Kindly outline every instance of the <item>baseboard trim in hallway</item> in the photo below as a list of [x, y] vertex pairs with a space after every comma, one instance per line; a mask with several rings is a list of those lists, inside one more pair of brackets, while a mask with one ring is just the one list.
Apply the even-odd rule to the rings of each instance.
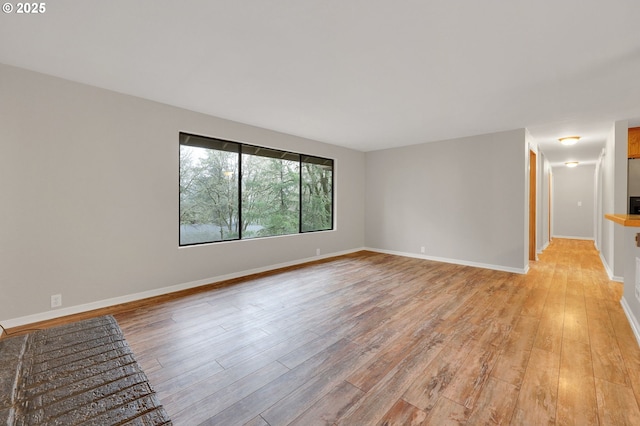
[[623, 295], [620, 302], [624, 312], [628, 320], [635, 337], [637, 341], [640, 347], [640, 324], [635, 316], [634, 316], [630, 307], [624, 296]]
[[622, 283], [624, 282], [624, 278], [619, 276], [614, 276], [606, 260], [602, 254], [603, 253], [599, 251], [599, 256], [603, 266], [610, 280]]

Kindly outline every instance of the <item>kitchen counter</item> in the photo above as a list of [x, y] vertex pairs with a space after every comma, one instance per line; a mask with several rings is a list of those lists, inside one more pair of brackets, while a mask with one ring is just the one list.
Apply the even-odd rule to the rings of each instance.
[[605, 214], [605, 218], [625, 227], [640, 227], [640, 215], [630, 214]]

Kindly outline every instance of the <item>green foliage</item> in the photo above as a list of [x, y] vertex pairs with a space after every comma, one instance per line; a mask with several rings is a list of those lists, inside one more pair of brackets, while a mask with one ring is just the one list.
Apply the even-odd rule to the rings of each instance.
[[332, 229], [332, 168], [315, 164], [307, 163], [303, 163], [302, 180], [303, 178], [302, 193], [302, 231], [311, 231]]
[[[242, 155], [242, 172], [239, 176], [238, 153], [182, 145], [180, 151], [180, 210], [181, 244], [237, 239], [241, 232], [242, 238], [281, 235], [332, 228], [332, 168], [304, 162], [246, 154]], [[242, 212], [239, 211], [239, 187], [240, 181], [242, 185]], [[300, 211], [300, 199], [302, 199], [302, 211]]]
[[252, 236], [270, 236], [297, 233], [299, 229], [299, 162], [251, 155], [243, 155], [243, 170], [242, 181], [243, 185], [242, 200], [243, 231], [251, 225], [259, 230]]
[[200, 225], [200, 229], [205, 228], [207, 232], [201, 237], [205, 241], [218, 241], [238, 238], [238, 174], [237, 153], [185, 146], [181, 146], [180, 171], [180, 225]]

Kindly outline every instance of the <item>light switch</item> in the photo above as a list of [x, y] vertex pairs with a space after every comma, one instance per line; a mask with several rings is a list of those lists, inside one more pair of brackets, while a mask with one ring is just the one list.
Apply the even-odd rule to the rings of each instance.
[[578, 201], [577, 205], [578, 203], [578, 207], [581, 207], [582, 206], [582, 202], [580, 201]]

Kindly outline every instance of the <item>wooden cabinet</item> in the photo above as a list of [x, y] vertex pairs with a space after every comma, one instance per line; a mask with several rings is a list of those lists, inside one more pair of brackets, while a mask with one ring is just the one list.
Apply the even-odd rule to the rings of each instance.
[[633, 128], [628, 128], [628, 158], [640, 158], [640, 127]]

